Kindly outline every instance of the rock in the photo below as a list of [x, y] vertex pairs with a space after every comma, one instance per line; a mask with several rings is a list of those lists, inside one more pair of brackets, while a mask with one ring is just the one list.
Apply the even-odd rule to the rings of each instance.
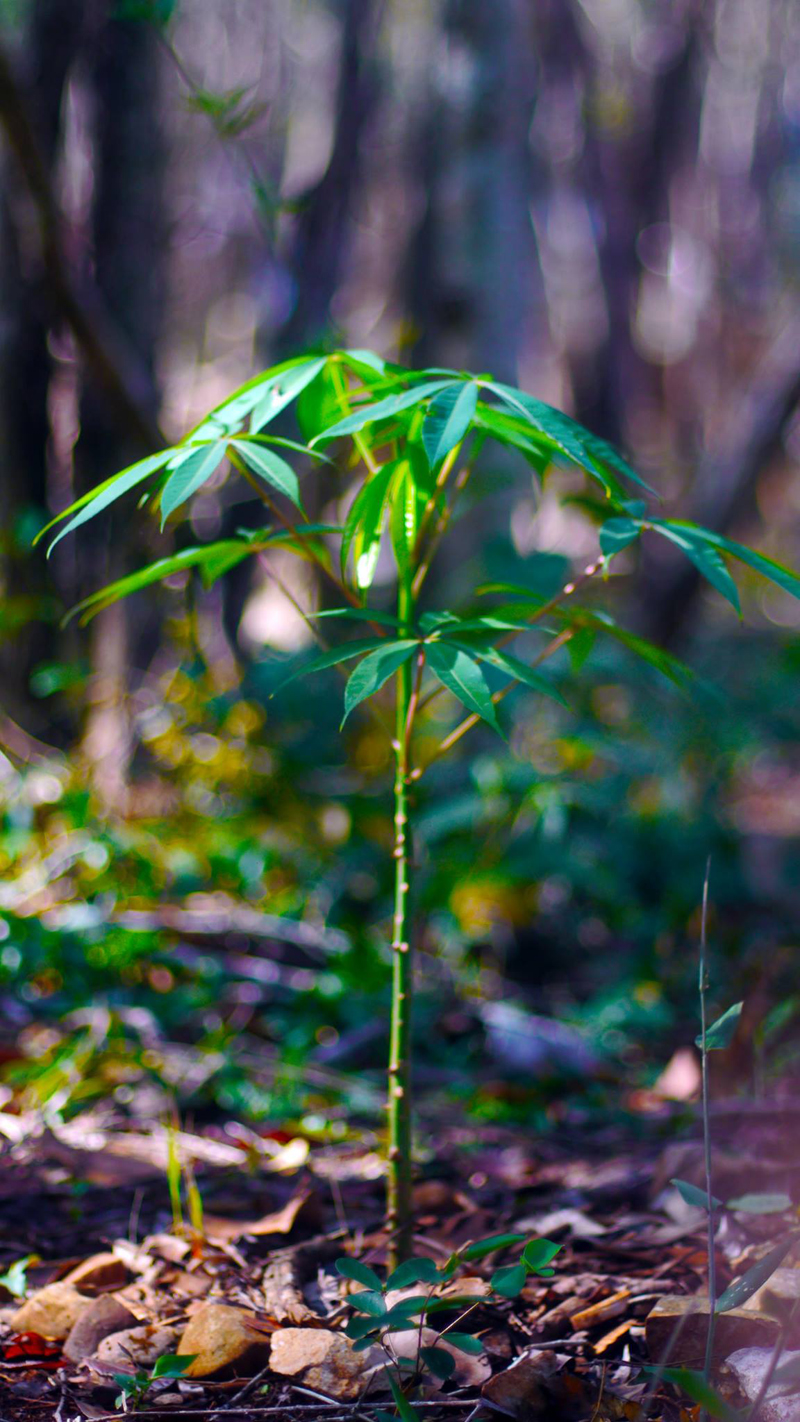
[[111, 1334], [137, 1327], [138, 1320], [120, 1301], [109, 1295], [102, 1295], [91, 1301], [73, 1325], [64, 1344], [64, 1355], [72, 1362], [81, 1362], [95, 1353], [101, 1341]]
[[[666, 1296], [659, 1301], [646, 1319], [645, 1330], [646, 1342], [651, 1358], [657, 1362], [667, 1362], [671, 1365], [703, 1368], [709, 1316], [709, 1299], [704, 1296]], [[713, 1364], [718, 1365], [737, 1349], [755, 1346], [772, 1347], [777, 1339], [779, 1326], [776, 1321], [754, 1310], [741, 1308], [716, 1315]]]
[[[491, 1375], [491, 1365], [485, 1355], [465, 1354], [449, 1343], [446, 1336], [439, 1335], [434, 1329], [423, 1327], [391, 1332], [386, 1335], [386, 1342], [398, 1357], [416, 1358], [418, 1347], [437, 1347], [448, 1353], [453, 1358], [455, 1366], [451, 1379], [459, 1386], [481, 1387]], [[426, 1373], [426, 1382], [429, 1388], [440, 1389], [443, 1380]]]
[[284, 1328], [273, 1333], [270, 1370], [280, 1375], [293, 1376], [302, 1373], [304, 1386], [329, 1397], [344, 1401], [355, 1401], [360, 1398], [374, 1369], [385, 1362], [385, 1355], [378, 1346], [355, 1354], [350, 1342], [343, 1334], [324, 1329]]
[[140, 1369], [149, 1370], [161, 1356], [176, 1352], [182, 1329], [176, 1326], [155, 1323], [138, 1326], [107, 1335], [98, 1345], [94, 1357], [103, 1372], [135, 1372]]
[[129, 1272], [124, 1262], [115, 1253], [105, 1252], [87, 1258], [65, 1275], [62, 1282], [71, 1284], [84, 1292], [91, 1293], [102, 1290], [116, 1288], [125, 1284], [129, 1276]]
[[[726, 1367], [735, 1377], [740, 1388], [751, 1404], [758, 1396], [767, 1370], [771, 1365], [773, 1352], [772, 1348], [741, 1348], [726, 1359]], [[795, 1389], [794, 1396], [786, 1396], [786, 1383], [773, 1383], [769, 1388], [759, 1413], [759, 1422], [800, 1422], [800, 1399]], [[782, 1352], [779, 1364], [780, 1368], [793, 1361], [800, 1366], [800, 1352]]]
[[46, 1338], [56, 1340], [65, 1339], [81, 1315], [92, 1303], [92, 1298], [81, 1293], [71, 1284], [64, 1281], [59, 1281], [36, 1291], [15, 1311], [9, 1322], [15, 1332], [35, 1332]]
[[270, 1364], [272, 1371], [285, 1376], [293, 1376], [310, 1366], [314, 1366], [322, 1362], [331, 1350], [337, 1335], [332, 1330], [308, 1328], [290, 1328], [279, 1329], [273, 1336]]
[[185, 1328], [176, 1351], [181, 1355], [194, 1355], [194, 1361], [187, 1366], [183, 1376], [188, 1378], [213, 1376], [228, 1370], [238, 1376], [252, 1376], [265, 1366], [270, 1356], [270, 1327], [258, 1321], [256, 1315], [240, 1308], [211, 1302], [199, 1308]]
[[[747, 1302], [745, 1308], [769, 1313], [770, 1296], [784, 1302], [793, 1303], [800, 1299], [800, 1268], [781, 1267], [774, 1272], [769, 1279]], [[800, 1344], [800, 1335], [797, 1340]]]
[[489, 1379], [482, 1387], [482, 1397], [493, 1409], [524, 1422], [531, 1418], [551, 1415], [554, 1385], [561, 1369], [568, 1360], [565, 1355], [560, 1355], [551, 1350], [541, 1350], [522, 1355], [510, 1366]]

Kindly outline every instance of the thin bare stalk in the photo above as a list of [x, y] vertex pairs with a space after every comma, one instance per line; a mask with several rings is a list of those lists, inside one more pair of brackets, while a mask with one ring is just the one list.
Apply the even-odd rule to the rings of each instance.
[[[388, 1081], [388, 1122], [389, 1136], [387, 1210], [387, 1225], [393, 1236], [390, 1248], [390, 1268], [409, 1255], [413, 1228], [411, 1200], [412, 1176], [411, 1149], [412, 1142], [411, 1087], [411, 998], [413, 982], [413, 958], [409, 919], [410, 874], [411, 868], [408, 795], [409, 781], [409, 741], [413, 719], [414, 671], [411, 663], [407, 661], [396, 674], [396, 716], [393, 746], [395, 758], [394, 798], [394, 856], [395, 868], [392, 947], [392, 995]], [[398, 593], [398, 611], [401, 637], [407, 636], [413, 622], [413, 602], [409, 577], [401, 575]]]
[[[701, 1031], [701, 1075], [704, 1163], [707, 1204], [707, 1232], [709, 1315], [703, 1374], [706, 1382], [710, 1382], [716, 1322], [715, 1309], [717, 1290], [715, 1242], [715, 1215], [712, 1185], [710, 1111], [708, 1076], [707, 1013], [708, 969], [707, 964], [707, 922], [710, 869], [711, 861], [709, 856], [704, 877], [701, 918], [700, 954], [698, 984], [700, 1003]], [[705, 1414], [701, 1414], [701, 1422], [704, 1422]]]

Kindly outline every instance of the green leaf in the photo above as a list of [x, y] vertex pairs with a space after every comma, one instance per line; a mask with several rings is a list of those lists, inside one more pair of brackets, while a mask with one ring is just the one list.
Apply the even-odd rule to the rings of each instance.
[[403, 1422], [419, 1422], [419, 1414], [408, 1401], [392, 1373], [387, 1368], [386, 1375], [399, 1415]]
[[363, 1284], [369, 1290], [376, 1290], [380, 1292], [384, 1287], [381, 1280], [375, 1271], [363, 1262], [346, 1257], [340, 1257], [335, 1264], [337, 1272], [343, 1277]]
[[[614, 470], [630, 481], [645, 489], [649, 493], [658, 496], [655, 490], [634, 470], [630, 464], [615, 447], [592, 432], [578, 425], [579, 434], [583, 444], [589, 455], [601, 464]], [[636, 505], [628, 511], [635, 512], [636, 507], [643, 512], [646, 506], [637, 501]]]
[[232, 446], [241, 456], [250, 470], [290, 500], [298, 509], [302, 509], [298, 480], [296, 475], [288, 463], [267, 446], [250, 441], [236, 439], [231, 442]]
[[266, 383], [258, 403], [254, 407], [250, 422], [250, 433], [256, 433], [273, 420], [287, 405], [291, 403], [325, 366], [327, 358], [322, 357], [306, 361], [274, 376]]
[[766, 1192], [762, 1193], [750, 1193], [737, 1197], [726, 1202], [726, 1208], [732, 1211], [756, 1214], [773, 1214], [782, 1213], [792, 1208], [793, 1201], [786, 1193], [778, 1192], [773, 1193]]
[[0, 1284], [15, 1297], [24, 1298], [27, 1291], [27, 1271], [29, 1267], [36, 1259], [36, 1255], [28, 1255], [12, 1263], [9, 1267], [0, 1277]]
[[[70, 610], [66, 621], [80, 615], [86, 621], [108, 606], [140, 590], [193, 567], [199, 568], [207, 586], [244, 559], [258, 552], [260, 545], [236, 540], [225, 540], [218, 543], [186, 549], [170, 557], [164, 558], [91, 594]], [[265, 545], [270, 537], [265, 535]]]
[[485, 1296], [481, 1295], [460, 1294], [447, 1296], [435, 1299], [428, 1303], [426, 1310], [427, 1315], [445, 1312], [459, 1311], [474, 1304], [484, 1304], [486, 1300]]
[[419, 644], [411, 640], [402, 640], [387, 643], [365, 656], [348, 680], [345, 690], [345, 712], [342, 722], [343, 726], [354, 707], [375, 693], [412, 655]]
[[664, 521], [653, 520], [649, 526], [678, 547], [700, 572], [735, 609], [741, 617], [741, 611], [738, 591], [718, 549], [701, 541], [685, 528], [681, 529]]
[[356, 433], [370, 424], [390, 418], [399, 413], [421, 403], [453, 382], [446, 380], [438, 380], [417, 385], [397, 395], [389, 396], [382, 400], [369, 404], [365, 404], [319, 434], [311, 442], [312, 447], [316, 443]]
[[468, 710], [475, 713], [502, 735], [488, 685], [478, 663], [463, 650], [443, 642], [431, 642], [426, 644], [427, 664], [440, 682], [459, 699]]
[[600, 547], [603, 554], [608, 558], [612, 557], [633, 542], [639, 535], [641, 531], [641, 524], [630, 518], [615, 517], [603, 524], [599, 534]]
[[435, 1376], [444, 1380], [450, 1379], [455, 1369], [456, 1362], [452, 1355], [444, 1349], [433, 1346], [422, 1346], [420, 1350], [420, 1357], [430, 1372]]
[[348, 1300], [351, 1306], [359, 1312], [366, 1314], [373, 1318], [381, 1318], [387, 1313], [387, 1307], [382, 1292], [370, 1289], [350, 1294]]
[[339, 359], [344, 363], [357, 367], [365, 367], [382, 376], [386, 369], [386, 361], [372, 351], [364, 349], [348, 349], [338, 353]]
[[560, 1251], [561, 1246], [547, 1239], [540, 1238], [528, 1241], [522, 1253], [522, 1262], [529, 1271], [535, 1273], [548, 1266]]
[[152, 1379], [179, 1377], [183, 1375], [186, 1370], [198, 1355], [174, 1355], [166, 1354], [158, 1358], [152, 1370], [151, 1375]]
[[350, 1319], [344, 1329], [346, 1336], [352, 1340], [361, 1340], [376, 1334], [390, 1316], [386, 1314], [381, 1316], [380, 1323], [373, 1317], [355, 1317]]
[[401, 578], [412, 573], [412, 560], [417, 534], [417, 492], [410, 460], [405, 460], [398, 462], [393, 490], [390, 520], [390, 530], [392, 545]]
[[502, 1233], [483, 1238], [472, 1243], [458, 1251], [459, 1258], [464, 1261], [474, 1261], [482, 1259], [492, 1252], [515, 1244], [522, 1243], [526, 1238], [525, 1234], [515, 1233]]
[[484, 1352], [484, 1347], [480, 1339], [472, 1335], [459, 1332], [448, 1331], [444, 1336], [451, 1345], [460, 1351], [469, 1354], [477, 1356]]
[[552, 442], [533, 429], [530, 423], [502, 408], [479, 401], [473, 420], [473, 427], [486, 432], [489, 436], [502, 445], [518, 450], [533, 467], [537, 473], [542, 473], [550, 461], [552, 453]]
[[342, 573], [344, 577], [350, 549], [356, 534], [360, 535], [355, 571], [357, 588], [365, 590], [371, 585], [379, 552], [382, 529], [389, 494], [396, 467], [390, 463], [383, 466], [365, 482], [353, 502], [346, 519], [340, 547], [340, 558]]
[[439, 1274], [436, 1264], [432, 1259], [424, 1257], [410, 1259], [400, 1264], [392, 1273], [387, 1280], [387, 1288], [396, 1289], [403, 1288], [417, 1282], [434, 1283], [439, 1280]]
[[38, 542], [52, 527], [74, 513], [75, 515], [50, 543], [47, 556], [51, 554], [53, 549], [62, 538], [101, 512], [111, 504], [152, 474], [164, 467], [176, 451], [172, 448], [168, 448], [135, 463], [106, 480], [84, 495], [59, 514], [37, 533], [34, 543]]
[[569, 704], [545, 674], [528, 665], [523, 661], [499, 648], [492, 648], [488, 650], [475, 650], [474, 655], [480, 660], [495, 667], [534, 690], [554, 700], [564, 707]]
[[419, 1314], [425, 1310], [428, 1302], [428, 1296], [424, 1294], [415, 1294], [398, 1301], [392, 1305], [391, 1312], [393, 1318], [408, 1318]]
[[685, 1393], [692, 1400], [721, 1422], [745, 1422], [745, 1414], [737, 1411], [708, 1383], [701, 1372], [681, 1367], [669, 1367], [647, 1369]]
[[739, 1307], [757, 1291], [772, 1276], [796, 1241], [797, 1236], [793, 1234], [777, 1245], [743, 1275], [732, 1282], [715, 1303], [715, 1313], [723, 1313]]
[[472, 382], [467, 382], [459, 386], [450, 386], [441, 391], [430, 403], [422, 429], [422, 440], [431, 468], [435, 468], [464, 438], [469, 429], [478, 404], [478, 387]]
[[308, 614], [312, 619], [319, 619], [333, 617], [351, 620], [365, 621], [396, 628], [400, 625], [397, 618], [387, 613], [367, 608], [348, 607], [321, 610]]
[[[684, 1201], [692, 1207], [708, 1210], [708, 1197], [706, 1191], [690, 1183], [674, 1177], [670, 1182], [678, 1191]], [[722, 1201], [712, 1196], [712, 1209], [722, 1208]]]
[[[732, 1006], [707, 1029], [705, 1042], [706, 1050], [722, 1050], [728, 1047], [734, 1038], [743, 1006], [743, 1001]], [[702, 1049], [703, 1041], [701, 1033], [695, 1040], [695, 1045]]]
[[[689, 667], [671, 654], [645, 639], [621, 627], [609, 615], [599, 612], [589, 613], [584, 609], [574, 612], [557, 609], [553, 615], [569, 624], [581, 627], [582, 631], [593, 632], [601, 631], [609, 635], [670, 680], [684, 692], [688, 691], [697, 680]], [[568, 644], [568, 648], [573, 646], [577, 638], [573, 638]]]
[[506, 1297], [517, 1297], [522, 1290], [527, 1280], [527, 1271], [524, 1264], [520, 1263], [512, 1266], [507, 1266], [496, 1271], [491, 1277], [490, 1283], [493, 1290]]
[[795, 597], [800, 598], [800, 576], [775, 560], [731, 540], [722, 535], [685, 521], [676, 520], [671, 522], [671, 527], [690, 532], [695, 539], [700, 539], [728, 553]]
[[274, 694], [276, 694], [291, 682], [297, 679], [329, 668], [352, 658], [372, 651], [386, 645], [385, 639], [379, 638], [353, 640], [320, 654], [311, 661], [292, 673], [280, 683]]
[[163, 528], [169, 515], [208, 481], [220, 464], [226, 453], [227, 445], [226, 440], [218, 440], [212, 443], [200, 445], [190, 449], [176, 462], [170, 462], [170, 474], [161, 493], [161, 527]]

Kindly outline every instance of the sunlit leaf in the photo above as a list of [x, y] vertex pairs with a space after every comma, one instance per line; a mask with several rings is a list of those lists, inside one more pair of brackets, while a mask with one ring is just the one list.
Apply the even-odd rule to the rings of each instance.
[[463, 440], [468, 431], [477, 406], [478, 388], [473, 382], [466, 382], [459, 386], [450, 386], [441, 391], [430, 403], [422, 429], [422, 439], [430, 465], [434, 468]]
[[250, 422], [250, 433], [257, 433], [269, 423], [298, 396], [323, 368], [326, 363], [326, 357], [319, 357], [302, 363], [284, 371], [273, 378], [265, 385], [260, 399], [253, 409]]
[[231, 442], [231, 447], [239, 453], [250, 470], [285, 496], [298, 508], [302, 508], [297, 476], [287, 462], [267, 446], [253, 441], [236, 439]]
[[554, 700], [566, 708], [567, 702], [548, 677], [518, 658], [499, 648], [492, 648], [487, 650], [475, 651], [474, 655], [480, 660], [493, 666], [532, 689]]
[[[258, 545], [236, 540], [225, 540], [219, 543], [186, 549], [170, 557], [160, 559], [148, 566], [93, 593], [70, 610], [68, 620], [79, 615], [85, 622], [108, 606], [147, 587], [192, 568], [199, 568], [207, 586], [244, 559], [258, 552]], [[265, 534], [265, 543], [269, 540]]]
[[168, 448], [135, 463], [100, 484], [77, 500], [42, 528], [36, 536], [34, 543], [39, 541], [53, 526], [71, 515], [75, 515], [50, 543], [47, 557], [61, 539], [98, 514], [151, 475], [164, 468], [168, 461], [177, 452], [172, 448]]
[[390, 418], [421, 403], [450, 384], [449, 380], [439, 380], [418, 385], [401, 393], [370, 404], [364, 404], [352, 413], [320, 433], [311, 442], [312, 446], [317, 443], [356, 433], [372, 423]]
[[341, 569], [344, 576], [350, 550], [357, 533], [361, 535], [356, 564], [356, 585], [364, 591], [371, 585], [380, 545], [380, 538], [389, 494], [395, 471], [395, 465], [386, 464], [364, 483], [353, 502], [346, 518], [340, 548]]
[[170, 461], [170, 474], [161, 493], [161, 523], [162, 529], [169, 515], [206, 483], [219, 466], [226, 453], [227, 445], [226, 440], [218, 440], [212, 443], [193, 447], [177, 461]]

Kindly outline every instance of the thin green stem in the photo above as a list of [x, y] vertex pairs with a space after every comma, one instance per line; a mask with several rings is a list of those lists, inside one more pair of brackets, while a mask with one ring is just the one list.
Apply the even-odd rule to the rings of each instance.
[[704, 1364], [704, 1379], [709, 1383], [712, 1367], [716, 1316], [714, 1311], [717, 1297], [715, 1240], [715, 1214], [712, 1184], [710, 1110], [708, 1073], [707, 1020], [707, 1005], [706, 1001], [708, 985], [707, 948], [707, 923], [710, 864], [710, 857], [707, 862], [703, 887], [701, 923], [699, 974], [698, 980], [701, 1023], [701, 1066], [704, 1166], [707, 1201], [707, 1232], [709, 1315]]
[[[394, 859], [395, 865], [392, 949], [392, 997], [388, 1083], [388, 1121], [389, 1139], [387, 1225], [393, 1236], [390, 1254], [391, 1268], [409, 1254], [412, 1226], [411, 1201], [412, 1172], [411, 1163], [411, 999], [413, 980], [413, 953], [410, 937], [409, 910], [410, 878], [410, 843], [408, 795], [410, 734], [413, 718], [415, 675], [413, 665], [407, 661], [396, 675], [396, 693], [394, 807]], [[399, 636], [406, 637], [412, 627], [414, 610], [410, 576], [401, 575], [398, 590]]]

